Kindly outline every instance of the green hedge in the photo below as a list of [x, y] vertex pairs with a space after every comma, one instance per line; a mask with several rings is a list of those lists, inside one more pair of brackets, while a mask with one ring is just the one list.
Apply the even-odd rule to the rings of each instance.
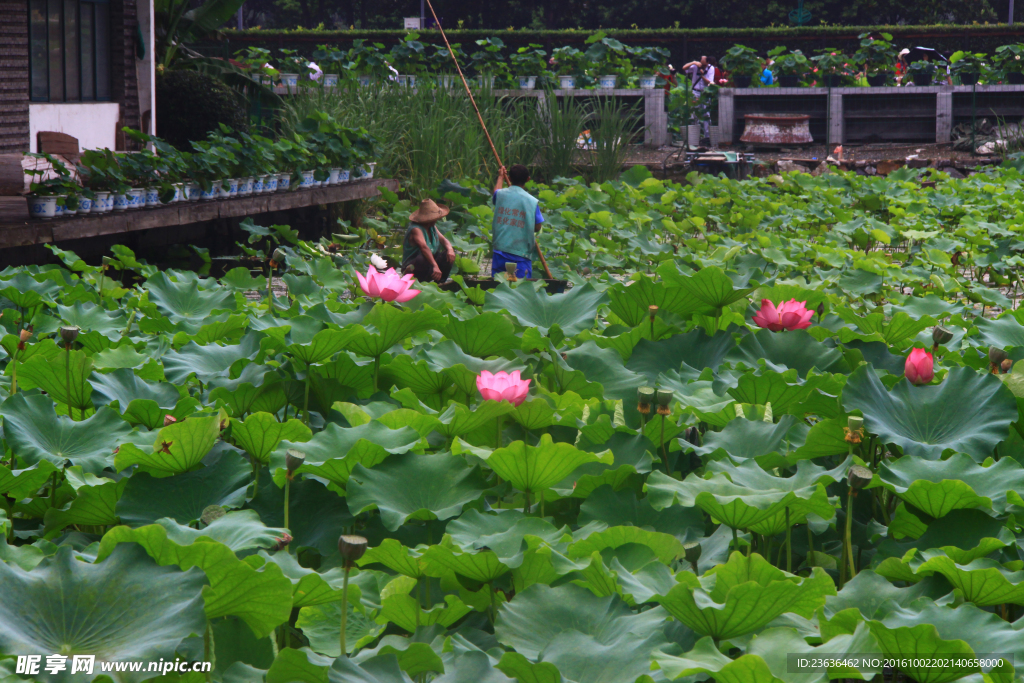
[[[949, 53], [959, 50], [993, 52], [999, 45], [1024, 42], [1024, 25], [987, 24], [983, 25], [851, 26], [784, 27], [739, 29], [717, 28], [695, 29], [608, 29], [607, 34], [631, 45], [649, 44], [669, 48], [675, 63], [704, 54], [722, 55], [732, 44], [741, 43], [764, 52], [778, 45], [811, 52], [818, 48], [833, 47], [849, 52], [855, 51], [858, 45], [857, 35], [869, 31], [883, 31], [893, 34], [895, 42], [899, 47], [921, 45]], [[252, 29], [243, 31], [223, 31], [221, 42], [199, 46], [206, 54], [227, 56], [249, 45], [257, 45], [273, 49], [288, 48], [310, 53], [319, 43], [345, 47], [358, 39], [390, 45], [402, 39], [407, 32], [403, 30], [275, 30]], [[451, 30], [446, 33], [451, 41], [467, 45], [480, 38], [497, 36], [512, 48], [531, 43], [539, 43], [551, 48], [566, 45], [581, 46], [593, 31], [573, 30], [531, 31], [527, 30]], [[442, 43], [440, 32], [420, 31], [423, 42]]]

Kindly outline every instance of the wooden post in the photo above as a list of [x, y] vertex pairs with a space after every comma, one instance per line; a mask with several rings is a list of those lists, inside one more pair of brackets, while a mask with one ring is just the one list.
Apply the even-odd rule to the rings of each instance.
[[949, 142], [951, 138], [953, 118], [953, 86], [947, 86], [942, 87], [936, 94], [936, 138], [935, 142], [940, 144]]
[[650, 147], [659, 148], [668, 144], [669, 138], [667, 113], [665, 109], [665, 92], [663, 88], [654, 88], [656, 89], [643, 91], [645, 118], [645, 145]]
[[718, 122], [721, 144], [731, 145], [734, 140], [734, 127], [735, 117], [734, 112], [735, 102], [733, 89], [729, 88], [723, 88], [719, 90], [719, 103]]
[[827, 105], [829, 108], [829, 128], [827, 134], [828, 146], [837, 145], [841, 145], [844, 140], [845, 125], [843, 107], [843, 94], [837, 89], [831, 89]]

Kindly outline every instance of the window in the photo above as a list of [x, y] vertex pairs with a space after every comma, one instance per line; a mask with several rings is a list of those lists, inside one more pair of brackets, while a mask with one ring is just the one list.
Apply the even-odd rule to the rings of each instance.
[[111, 100], [109, 3], [105, 0], [28, 0], [30, 16], [30, 84], [31, 100], [35, 102], [73, 102], [106, 101]]

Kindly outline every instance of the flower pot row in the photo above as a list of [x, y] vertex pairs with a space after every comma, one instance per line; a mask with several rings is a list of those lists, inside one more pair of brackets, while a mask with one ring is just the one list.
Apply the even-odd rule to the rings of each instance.
[[[400, 74], [391, 77], [399, 86], [414, 87], [428, 80], [433, 80], [443, 88], [449, 90], [463, 88], [461, 80], [457, 74], [443, 74], [433, 78], [408, 74]], [[290, 89], [300, 86], [299, 74], [281, 74], [277, 82], [266, 76], [261, 77], [265, 85], [281, 85]], [[604, 75], [595, 77], [595, 89], [614, 89], [618, 87], [622, 77], [618, 75]], [[532, 75], [517, 76], [514, 80], [520, 90], [535, 90], [541, 77]], [[643, 90], [655, 90], [658, 77], [656, 73], [637, 76], [637, 86]], [[560, 89], [567, 90], [577, 89], [580, 78], [574, 75], [560, 75], [556, 77]], [[480, 88], [494, 88], [498, 77], [479, 75], [469, 80]], [[368, 87], [376, 82], [375, 77], [368, 75], [359, 75], [355, 81], [362, 87]], [[324, 75], [323, 86], [328, 87], [335, 87], [339, 85], [339, 76], [335, 74]]]
[[179, 202], [209, 201], [283, 192], [293, 189], [311, 189], [323, 186], [331, 186], [374, 177], [376, 162], [372, 162], [353, 169], [327, 168], [327, 178], [321, 181], [315, 179], [316, 171], [308, 170], [293, 174], [301, 180], [292, 188], [293, 173], [275, 173], [236, 179], [216, 179], [205, 187], [198, 182], [190, 181], [173, 183], [173, 196], [162, 201], [160, 187], [132, 188], [123, 193], [104, 191], [91, 191], [87, 194], [71, 195], [27, 196], [30, 218], [45, 220], [89, 214], [99, 214], [165, 206]]

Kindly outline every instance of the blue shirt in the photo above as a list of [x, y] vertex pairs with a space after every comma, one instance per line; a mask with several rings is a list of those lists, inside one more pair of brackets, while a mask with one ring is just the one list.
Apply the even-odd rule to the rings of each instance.
[[762, 84], [770, 86], [773, 85], [774, 79], [773, 73], [767, 68], [765, 68], [761, 76], [760, 80]]
[[[545, 222], [538, 204], [535, 214], [535, 225], [539, 225]], [[497, 192], [494, 192], [492, 199], [495, 203], [497, 200]]]

